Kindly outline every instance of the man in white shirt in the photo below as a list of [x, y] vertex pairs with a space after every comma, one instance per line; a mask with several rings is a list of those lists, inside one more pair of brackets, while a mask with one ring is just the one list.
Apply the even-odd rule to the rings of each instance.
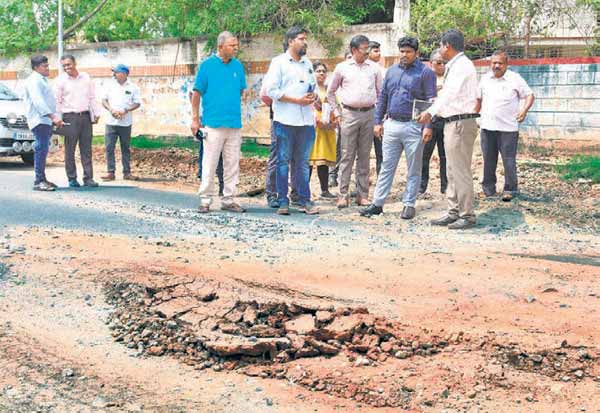
[[277, 213], [281, 215], [289, 215], [288, 181], [290, 165], [295, 170], [292, 174], [295, 178], [293, 184], [297, 192], [300, 211], [310, 215], [319, 213], [318, 208], [312, 203], [309, 182], [309, 169], [308, 160], [315, 138], [315, 131], [313, 105], [316, 97], [315, 93], [316, 81], [311, 61], [305, 56], [307, 51], [307, 31], [299, 26], [293, 26], [286, 33], [284, 40], [285, 53], [275, 57], [272, 61], [264, 81], [267, 96], [272, 100], [272, 107], [274, 114], [272, 126], [277, 142], [277, 161], [276, 184], [279, 206]]
[[478, 93], [478, 83], [476, 70], [474, 64], [464, 55], [464, 36], [459, 30], [451, 29], [443, 33], [440, 44], [440, 51], [444, 59], [448, 61], [442, 90], [432, 106], [419, 117], [419, 122], [425, 124], [431, 122], [433, 116], [444, 118], [444, 139], [447, 161], [448, 186], [447, 190], [448, 210], [446, 215], [438, 219], [431, 221], [432, 225], [446, 226], [450, 229], [466, 229], [475, 225], [476, 221], [473, 204], [473, 195], [474, 191], [471, 164], [474, 143], [477, 135], [477, 125], [475, 119], [479, 114], [475, 113]]
[[[488, 197], [496, 195], [496, 170], [499, 152], [502, 158], [505, 180], [502, 198], [503, 201], [509, 202], [518, 191], [516, 156], [517, 151], [519, 123], [523, 121], [534, 102], [534, 95], [525, 81], [519, 74], [508, 69], [508, 57], [505, 51], [498, 50], [491, 56], [491, 71], [485, 74], [480, 82], [476, 111], [481, 113], [481, 146], [484, 159], [484, 174], [482, 186], [484, 194]], [[524, 107], [520, 107], [521, 98], [525, 100]]]
[[110, 181], [115, 180], [115, 147], [118, 138], [120, 143], [123, 172], [123, 179], [128, 180], [136, 180], [138, 178], [131, 174], [130, 161], [130, 147], [132, 120], [131, 112], [139, 108], [141, 104], [140, 93], [138, 87], [128, 80], [129, 68], [123, 64], [118, 64], [112, 69], [114, 77], [109, 83], [106, 88], [102, 101], [104, 108], [110, 113], [106, 123], [105, 134], [105, 142], [107, 166], [107, 174], [101, 178], [105, 181]]

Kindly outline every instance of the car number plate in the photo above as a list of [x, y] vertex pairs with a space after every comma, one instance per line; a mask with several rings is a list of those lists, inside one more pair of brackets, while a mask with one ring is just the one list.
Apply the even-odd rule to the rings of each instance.
[[29, 132], [14, 132], [13, 135], [13, 139], [18, 140], [34, 140], [33, 134]]

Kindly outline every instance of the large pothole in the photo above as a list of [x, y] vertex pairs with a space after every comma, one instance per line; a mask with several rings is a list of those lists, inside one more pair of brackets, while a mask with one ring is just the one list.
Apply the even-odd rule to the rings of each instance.
[[[322, 306], [303, 303], [263, 302], [236, 298], [236, 294], [209, 281], [198, 278], [188, 282], [180, 282], [156, 287], [127, 282], [118, 282], [106, 286], [106, 300], [116, 308], [108, 321], [113, 337], [141, 356], [159, 356], [170, 355], [197, 369], [237, 370], [251, 376], [285, 379], [315, 391], [320, 391], [375, 406], [414, 407], [415, 388], [389, 371], [391, 362], [419, 357], [415, 362], [421, 363], [422, 358], [444, 353], [478, 351], [488, 362], [507, 368], [541, 374], [563, 381], [580, 380], [587, 378], [600, 379], [596, 352], [592, 349], [573, 348], [565, 344], [561, 348], [529, 353], [514, 346], [503, 346], [488, 338], [478, 342], [461, 333], [439, 334], [425, 331], [414, 333], [400, 322], [373, 315], [365, 308]], [[482, 374], [480, 382], [505, 387], [504, 377]], [[316, 357], [330, 365], [329, 369], [314, 369], [301, 361]], [[441, 383], [435, 397], [447, 398], [451, 383]], [[357, 377], [355, 369], [363, 369], [362, 377]]]

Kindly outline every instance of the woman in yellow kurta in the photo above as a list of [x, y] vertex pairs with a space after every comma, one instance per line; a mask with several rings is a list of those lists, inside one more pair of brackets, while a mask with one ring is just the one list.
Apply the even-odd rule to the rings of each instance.
[[313, 148], [309, 157], [310, 173], [312, 177], [313, 166], [317, 168], [317, 173], [321, 188], [321, 197], [334, 199], [337, 197], [329, 192], [328, 182], [329, 166], [335, 166], [336, 160], [336, 130], [335, 118], [333, 115], [333, 109], [326, 99], [327, 89], [325, 82], [327, 77], [327, 68], [325, 64], [321, 62], [315, 62], [313, 65], [317, 83], [317, 93], [320, 100], [315, 104], [316, 130], [316, 136]]

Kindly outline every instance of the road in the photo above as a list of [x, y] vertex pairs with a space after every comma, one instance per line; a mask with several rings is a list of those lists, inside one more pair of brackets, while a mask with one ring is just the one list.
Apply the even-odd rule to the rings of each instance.
[[[391, 200], [383, 217], [359, 219], [356, 207], [339, 212], [332, 203], [321, 202], [323, 214], [314, 218], [299, 213], [282, 218], [267, 208], [263, 199], [241, 199], [250, 209], [243, 216], [217, 211], [200, 216], [193, 188], [175, 191], [169, 183], [136, 182], [129, 184], [119, 181], [96, 188], [66, 189], [45, 193], [31, 191], [32, 170], [15, 162], [0, 160], [0, 411], [230, 411], [235, 412], [396, 411], [399, 406], [411, 411], [597, 411], [600, 404], [600, 291], [597, 284], [599, 235], [535, 217], [520, 209], [500, 203], [478, 204], [479, 225], [470, 231], [454, 232], [430, 226], [428, 220], [443, 211], [444, 201], [440, 195], [419, 202], [417, 218], [409, 223], [400, 219], [401, 203]], [[291, 337], [289, 321], [300, 312], [310, 320], [319, 308], [334, 319], [318, 321], [321, 327], [367, 311], [392, 330], [386, 334], [365, 325], [341, 332], [351, 338], [337, 338], [316, 353], [307, 345], [289, 360], [217, 356], [209, 351], [177, 353], [175, 343], [186, 343], [185, 337], [204, 337], [201, 348], [208, 349], [207, 334], [244, 341], [240, 328], [256, 327], [261, 318], [225, 328], [227, 314], [248, 311], [249, 305], [272, 316], [285, 317], [277, 327], [282, 340]], [[138, 337], [148, 325], [171, 321], [151, 343]], [[51, 166], [48, 178], [63, 186], [67, 183], [62, 168]], [[216, 294], [204, 302], [187, 286], [198, 284]], [[315, 330], [298, 333], [314, 346]], [[206, 317], [217, 320], [210, 331], [203, 328]], [[155, 318], [166, 311], [163, 304], [174, 299], [164, 319]], [[254, 374], [247, 364], [270, 370]], [[198, 311], [205, 315], [200, 323], [191, 320]], [[170, 291], [162, 299], [148, 291]], [[142, 294], [134, 300], [119, 298]]]

